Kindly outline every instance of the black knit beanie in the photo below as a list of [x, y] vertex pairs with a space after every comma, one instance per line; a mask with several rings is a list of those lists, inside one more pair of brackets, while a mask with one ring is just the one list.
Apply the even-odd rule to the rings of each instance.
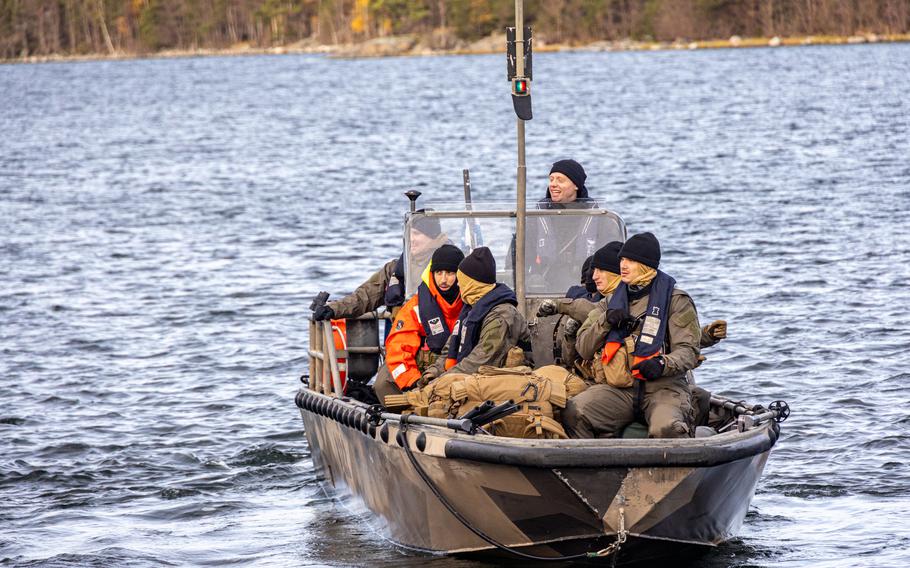
[[432, 238], [438, 237], [441, 233], [441, 228], [439, 219], [435, 217], [422, 216], [416, 216], [411, 224], [411, 228]]
[[634, 235], [626, 241], [619, 253], [620, 258], [627, 258], [641, 263], [652, 268], [657, 269], [659, 265], [661, 254], [659, 242], [655, 236], [649, 232]]
[[444, 244], [433, 253], [431, 261], [431, 269], [433, 272], [442, 271], [456, 272], [461, 262], [465, 257], [462, 251], [456, 246], [449, 244]]
[[572, 181], [579, 190], [585, 189], [586, 174], [584, 168], [576, 161], [570, 159], [560, 160], [554, 163], [549, 174], [558, 173], [562, 173]]
[[459, 264], [458, 269], [466, 275], [473, 279], [483, 283], [492, 284], [496, 283], [496, 267], [495, 260], [489, 248], [485, 247], [477, 247]]
[[592, 267], [610, 272], [616, 274], [620, 274], [620, 260], [619, 253], [623, 246], [621, 242], [617, 241], [613, 241], [602, 247], [595, 252], [593, 258]]

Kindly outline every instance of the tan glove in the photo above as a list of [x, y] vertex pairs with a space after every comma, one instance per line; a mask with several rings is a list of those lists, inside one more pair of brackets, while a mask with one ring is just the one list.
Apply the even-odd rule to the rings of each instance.
[[727, 322], [724, 320], [715, 320], [710, 324], [706, 327], [706, 331], [709, 336], [718, 341], [727, 338]]

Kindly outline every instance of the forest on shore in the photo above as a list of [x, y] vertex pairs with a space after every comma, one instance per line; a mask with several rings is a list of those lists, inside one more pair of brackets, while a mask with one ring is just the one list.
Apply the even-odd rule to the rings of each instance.
[[[258, 48], [331, 46], [405, 35], [417, 36], [429, 49], [450, 50], [514, 24], [514, 0], [0, 0], [0, 59], [16, 59], [39, 56], [116, 55], [146, 55], [168, 50], [221, 50], [242, 46]], [[871, 35], [886, 38], [904, 35], [910, 30], [910, 0], [525, 0], [525, 22], [533, 27], [535, 42], [568, 45], [582, 45], [599, 41], [631, 40], [673, 42], [728, 38]]]

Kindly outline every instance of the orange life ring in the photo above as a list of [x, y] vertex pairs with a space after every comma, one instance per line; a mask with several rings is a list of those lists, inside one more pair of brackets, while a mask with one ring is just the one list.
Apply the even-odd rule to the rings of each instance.
[[[334, 343], [336, 351], [347, 350], [346, 323], [345, 319], [331, 320]], [[342, 394], [346, 389], [346, 381], [347, 361], [345, 357], [338, 356], [337, 363], [339, 371], [339, 375], [342, 387]]]

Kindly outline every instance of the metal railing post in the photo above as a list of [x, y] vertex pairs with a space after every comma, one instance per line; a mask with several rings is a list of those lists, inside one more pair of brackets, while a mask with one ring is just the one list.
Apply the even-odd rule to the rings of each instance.
[[343, 392], [338, 367], [337, 358], [332, 331], [331, 321], [326, 320], [322, 322], [323, 326], [325, 347], [323, 352], [331, 372], [331, 376], [332, 394], [338, 397], [342, 396]]

